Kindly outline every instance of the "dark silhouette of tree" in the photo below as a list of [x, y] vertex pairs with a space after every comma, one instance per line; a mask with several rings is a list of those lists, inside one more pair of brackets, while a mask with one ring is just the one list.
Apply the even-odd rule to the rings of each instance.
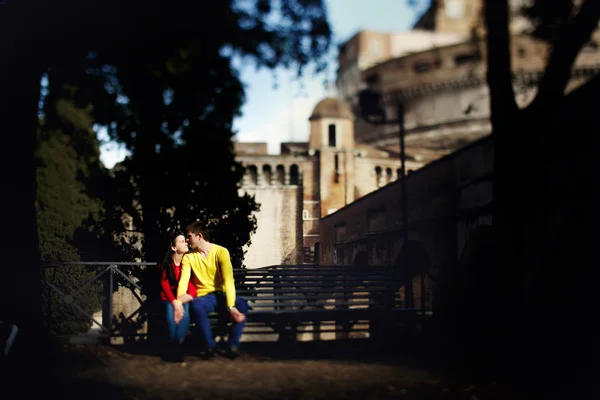
[[[591, 173], [593, 165], [589, 162], [597, 156], [597, 140], [598, 122], [592, 107], [598, 92], [600, 79], [597, 75], [569, 94], [564, 94], [575, 59], [598, 25], [600, 14], [600, 2], [587, 0], [576, 7], [569, 1], [557, 2], [553, 8], [541, 0], [535, 3], [545, 12], [537, 22], [537, 32], [551, 41], [551, 53], [535, 99], [524, 109], [517, 108], [511, 82], [507, 1], [486, 1], [486, 14], [488, 57], [488, 80], [491, 98], [491, 117], [495, 148], [494, 209], [494, 229], [496, 233], [497, 261], [494, 270], [497, 285], [491, 295], [494, 299], [495, 321], [490, 321], [490, 330], [504, 336], [504, 342], [525, 368], [532, 366], [532, 370], [547, 371], [548, 360], [564, 362], [566, 353], [576, 354], [573, 338], [580, 343], [592, 333], [589, 307], [594, 301], [589, 290], [593, 245], [587, 237], [570, 238], [580, 229], [594, 227], [596, 181]], [[512, 293], [507, 302], [499, 300], [503, 293]], [[573, 139], [562, 136], [567, 132], [574, 134]], [[576, 300], [569, 293], [580, 293]], [[497, 330], [498, 326], [501, 320], [503, 327]], [[542, 362], [527, 365], [535, 360]]]
[[[79, 107], [76, 103], [77, 88], [63, 85], [56, 71], [45, 76], [44, 96], [40, 100], [40, 121], [36, 157], [39, 162], [37, 173], [37, 199], [36, 203], [40, 256], [43, 261], [87, 261], [98, 260], [101, 255], [111, 260], [118, 260], [118, 250], [111, 235], [104, 235], [105, 210], [103, 201], [91, 194], [90, 187], [95, 187], [97, 178], [107, 173], [101, 164], [99, 144], [92, 127], [91, 106]], [[98, 271], [91, 266], [70, 265], [45, 270], [45, 278], [68, 296], [76, 292], [75, 303], [90, 313], [100, 309], [100, 282], [92, 283], [86, 290], [78, 291], [83, 284], [91, 280]], [[81, 313], [71, 304], [63, 303], [63, 295], [44, 286], [43, 295], [43, 308], [45, 320], [52, 333], [65, 334], [85, 332], [90, 328], [90, 319]]]
[[[593, 45], [592, 34], [597, 28], [600, 15], [600, 1], [538, 0], [521, 11], [532, 20], [532, 35], [551, 44], [549, 57], [534, 100], [521, 110], [516, 104], [511, 67], [509, 21], [511, 1], [507, 0], [485, 0], [484, 7], [487, 55], [487, 79], [490, 90], [491, 118], [494, 142], [494, 171], [493, 258], [487, 250], [476, 252], [468, 261], [474, 276], [468, 277], [471, 286], [477, 293], [474, 316], [477, 320], [469, 325], [478, 332], [469, 332], [471, 352], [497, 366], [500, 360], [506, 361], [502, 366], [535, 385], [556, 378], [557, 385], [573, 378], [572, 371], [579, 371], [581, 380], [591, 368], [591, 359], [597, 355], [589, 344], [596, 333], [594, 311], [597, 301], [592, 294], [595, 282], [593, 270], [594, 242], [591, 236], [582, 233], [597, 227], [597, 181], [592, 160], [597, 158], [599, 123], [595, 105], [600, 87], [600, 78], [597, 74], [570, 92], [566, 91], [574, 63], [584, 46]], [[493, 248], [487, 239], [479, 250]], [[424, 1], [410, 0], [413, 5], [423, 5]], [[438, 1], [428, 2], [437, 7]]]
[[[247, 217], [257, 208], [252, 198], [237, 194], [243, 172], [241, 166], [235, 163], [231, 143], [233, 118], [238, 115], [243, 99], [243, 88], [231, 63], [231, 55], [252, 56], [259, 66], [269, 67], [298, 65], [300, 74], [308, 61], [315, 60], [318, 70], [324, 66], [320, 60], [329, 45], [329, 31], [321, 1], [304, 1], [284, 2], [277, 8], [268, 1], [260, 1], [250, 7], [241, 2], [204, 5], [199, 9], [185, 2], [191, 15], [198, 11], [211, 16], [211, 24], [201, 24], [183, 10], [165, 2], [146, 12], [144, 20], [139, 20], [133, 33], [129, 26], [122, 27], [126, 40], [95, 41], [83, 51], [75, 52], [55, 63], [62, 68], [67, 83], [80, 89], [79, 99], [93, 105], [93, 115], [97, 123], [105, 126], [112, 137], [122, 142], [132, 151], [132, 155], [122, 166], [136, 184], [135, 199], [126, 199], [127, 205], [137, 204], [139, 209], [129, 214], [133, 219], [133, 226], [143, 233], [145, 259], [159, 259], [166, 241], [164, 234], [170, 228], [202, 217], [215, 223], [221, 241], [226, 240], [231, 249], [238, 249], [248, 243], [246, 239], [255, 228], [255, 219]], [[266, 22], [275, 11], [282, 19], [275, 26]], [[241, 264], [241, 252], [234, 250], [237, 263]], [[224, 222], [228, 219], [237, 220], [236, 225]], [[235, 217], [233, 213], [241, 213], [244, 217]]]
[[[297, 67], [300, 75], [311, 61], [321, 70], [330, 41], [330, 32], [322, 0], [196, 2], [91, 0], [83, 2], [72, 0], [57, 1], [39, 0], [26, 3], [11, 0], [0, 6], [0, 24], [4, 62], [0, 66], [1, 88], [0, 119], [3, 144], [2, 187], [11, 193], [5, 196], [1, 246], [4, 254], [18, 254], [20, 268], [6, 268], [6, 281], [12, 283], [3, 294], [3, 317], [21, 324], [23, 343], [40, 343], [39, 255], [34, 203], [36, 198], [34, 150], [36, 146], [37, 114], [41, 75], [60, 71], [62, 84], [76, 89], [75, 103], [80, 109], [91, 104], [94, 123], [107, 126], [110, 135], [124, 143], [134, 154], [123, 166], [134, 185], [135, 206], [141, 207], [142, 213], [135, 226], [144, 232], [146, 250], [162, 253], [161, 233], [166, 229], [164, 214], [175, 209], [175, 222], [203, 216], [227, 222], [222, 225], [240, 233], [235, 240], [239, 244], [247, 239], [252, 228], [252, 199], [237, 195], [242, 169], [233, 162], [231, 124], [243, 100], [243, 88], [231, 63], [234, 54], [252, 58], [259, 66], [270, 68], [278, 66]], [[34, 355], [41, 347], [26, 346], [24, 354]], [[223, 241], [227, 240], [225, 227], [214, 233]], [[18, 152], [18, 169], [11, 156]], [[181, 199], [194, 193], [186, 205]], [[21, 290], [22, 281], [26, 283], [28, 291]], [[166, 201], [167, 194], [176, 201]], [[124, 179], [125, 172], [115, 174]]]

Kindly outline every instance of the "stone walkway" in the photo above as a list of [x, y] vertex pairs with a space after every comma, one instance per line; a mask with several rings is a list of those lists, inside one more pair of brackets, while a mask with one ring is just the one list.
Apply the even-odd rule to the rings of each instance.
[[459, 399], [479, 400], [490, 399], [517, 399], [521, 398], [508, 387], [495, 383], [477, 384], [466, 374], [455, 371], [437, 371], [425, 366], [431, 361], [394, 349], [381, 348], [372, 344], [357, 340], [344, 343], [300, 343], [293, 348], [282, 348], [274, 344], [246, 344], [241, 357], [234, 361], [220, 357], [208, 362], [189, 352], [184, 363], [169, 363], [162, 361], [156, 352], [139, 349], [99, 345], [64, 345], [60, 350], [60, 355], [47, 373], [45, 395], [67, 399], [84, 398], [139, 399], [283, 399]]

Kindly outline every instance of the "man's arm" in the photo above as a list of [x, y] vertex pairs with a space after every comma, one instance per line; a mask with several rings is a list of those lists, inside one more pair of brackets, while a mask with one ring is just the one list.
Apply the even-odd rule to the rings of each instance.
[[231, 316], [235, 322], [239, 323], [245, 320], [245, 315], [235, 308], [236, 292], [233, 273], [233, 269], [230, 257], [229, 252], [226, 248], [224, 248], [219, 254], [217, 260], [224, 282], [223, 282], [226, 298], [226, 303]]
[[187, 293], [182, 295], [178, 296], [178, 300], [185, 304], [185, 303], [190, 302], [196, 297], [196, 288], [195, 284], [191, 281], [193, 280], [191, 278], [188, 284], [188, 286]]
[[181, 272], [177, 290], [177, 297], [187, 293], [191, 275], [191, 269], [190, 260], [188, 256], [184, 255], [182, 259], [181, 266]]
[[223, 280], [224, 289], [226, 296], [226, 303], [227, 307], [233, 307], [235, 304], [236, 292], [233, 274], [233, 269], [229, 252], [225, 247], [219, 252], [217, 260], [219, 267]]
[[181, 296], [187, 293], [187, 291], [191, 273], [191, 267], [189, 262], [189, 258], [184, 255], [182, 259], [181, 266], [181, 273], [180, 278], [177, 289], [177, 299], [173, 302], [174, 308], [174, 318], [176, 323], [180, 322], [184, 315], [184, 312], [182, 302], [180, 299]]

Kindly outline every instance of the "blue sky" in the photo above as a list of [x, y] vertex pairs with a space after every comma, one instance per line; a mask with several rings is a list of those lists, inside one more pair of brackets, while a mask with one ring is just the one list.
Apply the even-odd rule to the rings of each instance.
[[[361, 29], [391, 32], [405, 31], [410, 29], [416, 18], [416, 11], [408, 6], [408, 0], [326, 0], [328, 15], [333, 34], [334, 45], [330, 54], [331, 61], [327, 72], [317, 77], [310, 73], [300, 80], [295, 79], [295, 71], [276, 70], [277, 79], [273, 78], [273, 71], [263, 69], [257, 71], [253, 64], [240, 66], [240, 77], [246, 88], [246, 101], [242, 109], [243, 115], [234, 121], [234, 129], [237, 133], [235, 140], [242, 142], [267, 142], [270, 154], [278, 154], [280, 142], [289, 141], [307, 141], [309, 133], [308, 118], [315, 104], [324, 97], [333, 92], [325, 88], [323, 82], [326, 78], [333, 84], [337, 67], [336, 56], [337, 46], [351, 37]], [[109, 143], [101, 147], [103, 163], [109, 168], [123, 159], [126, 153], [124, 149], [120, 149], [115, 144]], [[277, 88], [273, 87], [277, 81]]]

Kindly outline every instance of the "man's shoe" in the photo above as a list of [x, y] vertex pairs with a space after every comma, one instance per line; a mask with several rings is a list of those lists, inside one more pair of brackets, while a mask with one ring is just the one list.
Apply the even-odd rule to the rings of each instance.
[[173, 342], [170, 342], [163, 351], [162, 359], [167, 362], [171, 362], [176, 363], [184, 361], [184, 350], [182, 344]]
[[228, 358], [232, 359], [236, 359], [237, 358], [241, 355], [238, 347], [232, 346], [231, 346], [227, 349], [227, 353]]
[[173, 347], [173, 362], [184, 362], [185, 353], [184, 352], [183, 344], [181, 343], [176, 343]]
[[215, 353], [214, 349], [210, 348], [207, 351], [201, 355], [201, 358], [205, 360], [209, 360], [214, 358], [215, 357]]

